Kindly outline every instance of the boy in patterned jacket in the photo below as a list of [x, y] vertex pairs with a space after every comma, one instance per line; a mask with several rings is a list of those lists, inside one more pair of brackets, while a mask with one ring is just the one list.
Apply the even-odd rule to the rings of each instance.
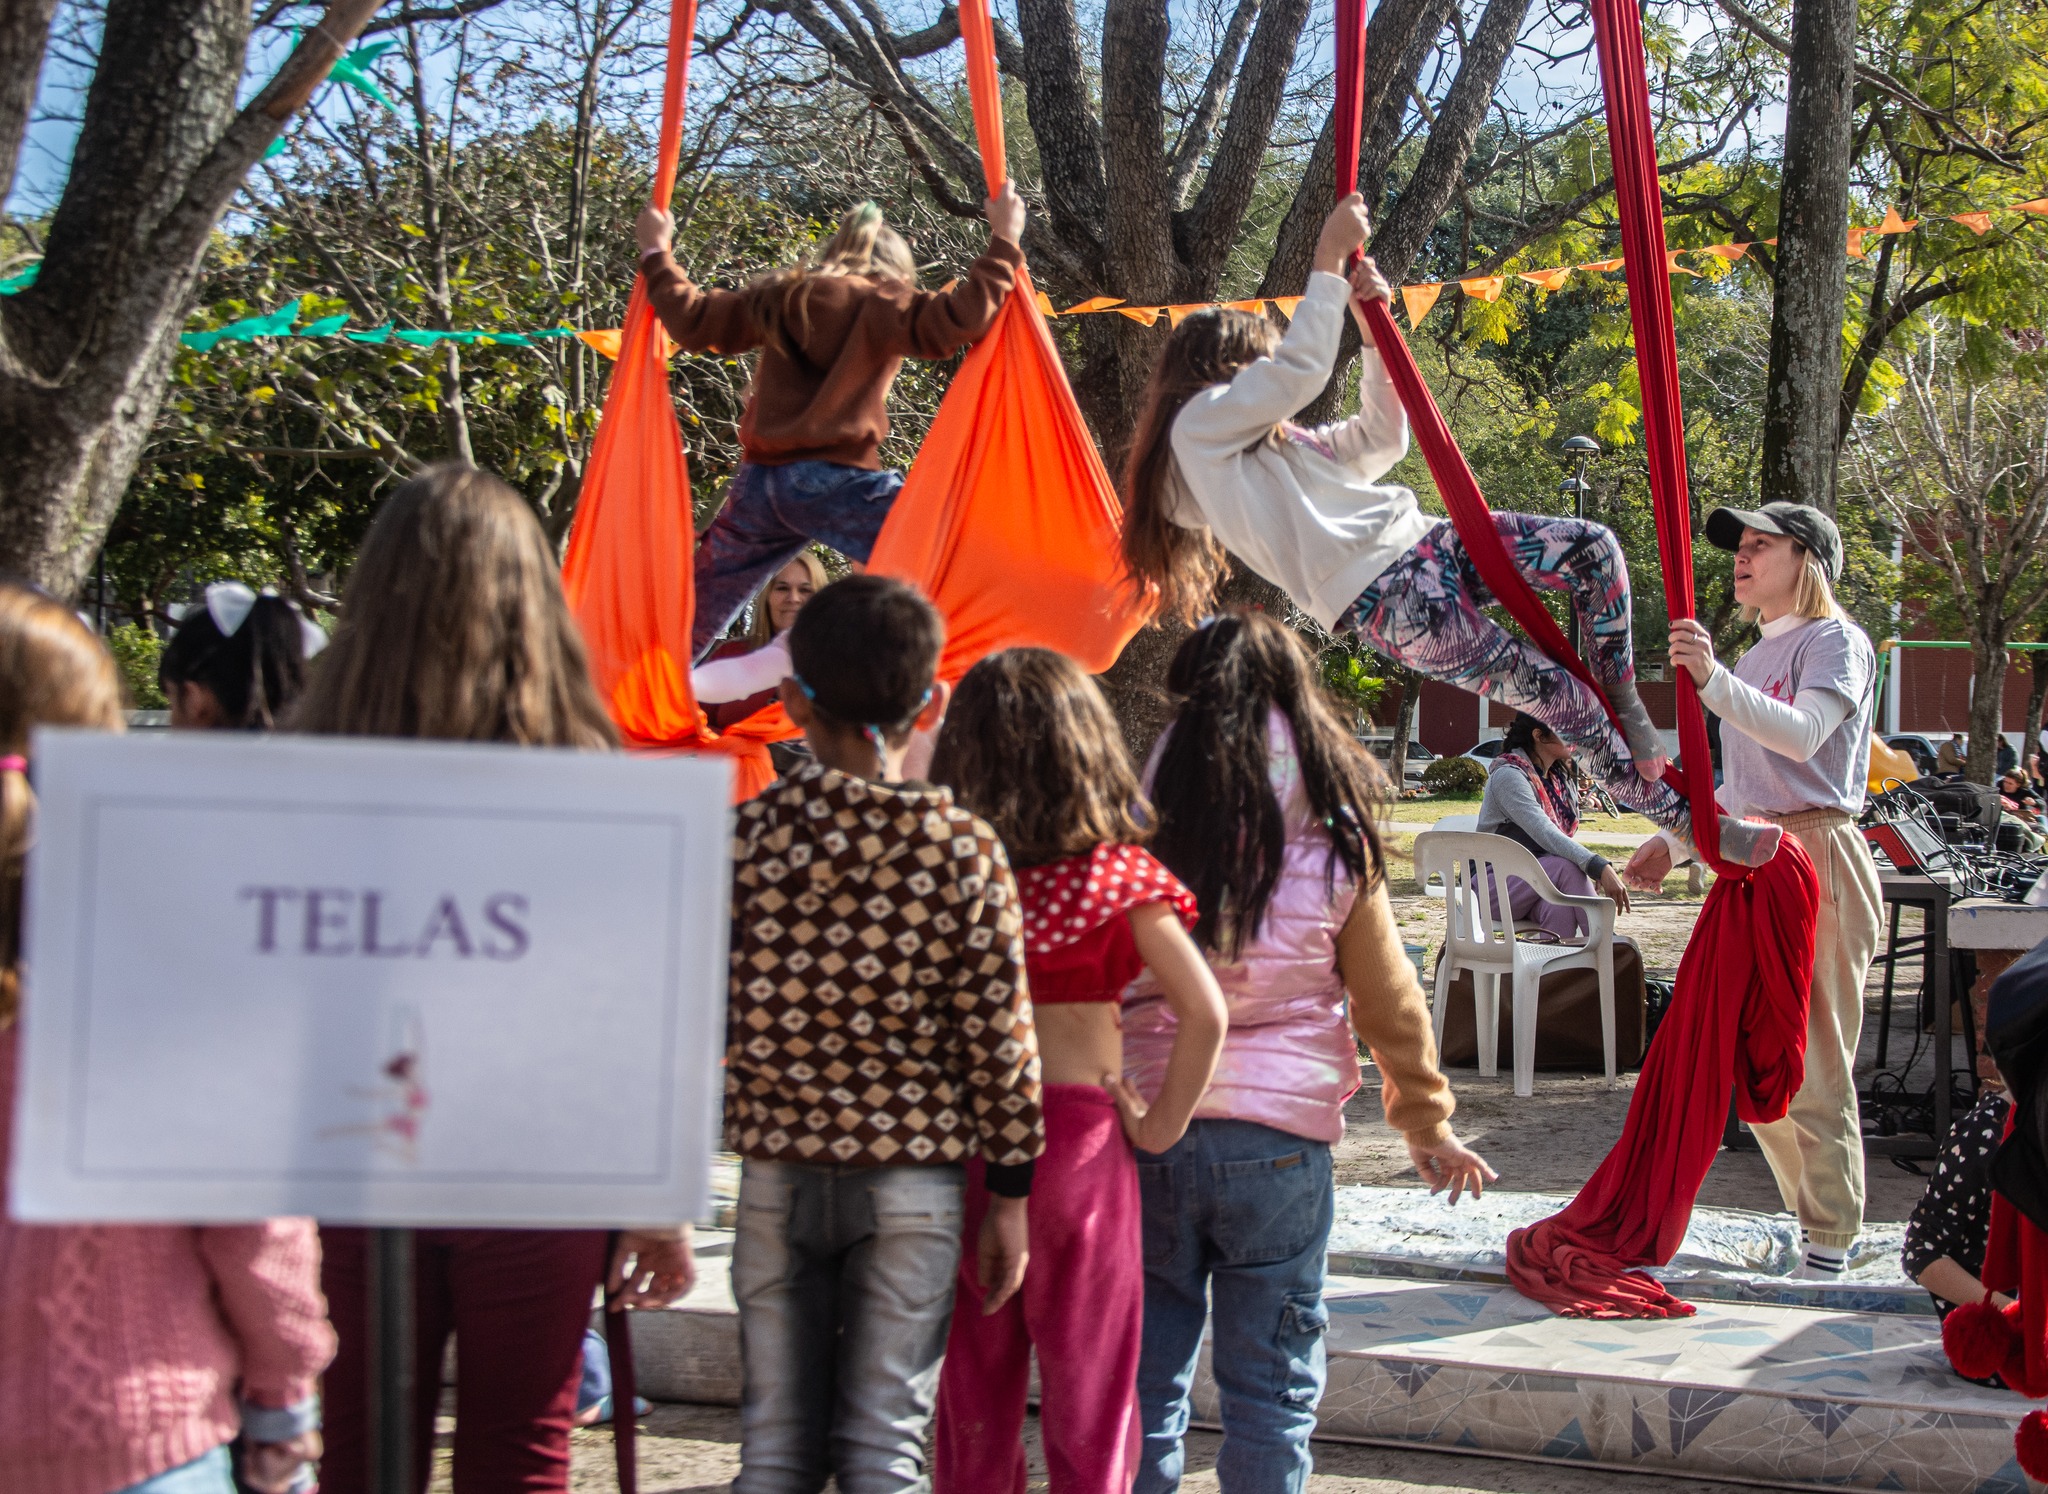
[[742, 1466], [735, 1494], [812, 1494], [831, 1476], [858, 1494], [924, 1487], [923, 1446], [953, 1308], [967, 1157], [984, 1157], [993, 1202], [979, 1240], [981, 1299], [964, 1310], [994, 1311], [1019, 1288], [1027, 1260], [1025, 1209], [1034, 1160], [1044, 1148], [1039, 1059], [1026, 986], [1017, 888], [1002, 845], [987, 823], [955, 805], [947, 789], [898, 781], [912, 731], [943, 716], [947, 686], [933, 682], [944, 629], [930, 603], [905, 584], [863, 574], [829, 585], [804, 606], [788, 636], [794, 676], [781, 684], [782, 703], [805, 733], [815, 759], [739, 808], [736, 828], [725, 1110], [726, 1145], [744, 1158], [731, 1279], [739, 1309], [743, 1363]]

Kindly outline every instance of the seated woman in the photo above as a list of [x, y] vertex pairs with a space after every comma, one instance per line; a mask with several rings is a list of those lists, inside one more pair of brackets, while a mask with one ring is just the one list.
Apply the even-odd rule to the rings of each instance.
[[713, 729], [724, 732], [774, 702], [780, 681], [790, 673], [783, 639], [801, 607], [830, 581], [822, 564], [808, 548], [779, 570], [754, 598], [752, 624], [745, 636], [718, 642], [692, 672], [692, 688]]
[[[1624, 912], [1629, 908], [1629, 894], [1604, 857], [1572, 839], [1578, 824], [1578, 795], [1572, 747], [1532, 716], [1519, 713], [1504, 735], [1503, 749], [1490, 770], [1477, 826], [1481, 832], [1505, 836], [1533, 852], [1560, 892], [1579, 895], [1605, 894]], [[1525, 880], [1508, 878], [1509, 907], [1517, 923], [1532, 923], [1565, 940], [1584, 936], [1587, 925], [1579, 910], [1545, 902]]]

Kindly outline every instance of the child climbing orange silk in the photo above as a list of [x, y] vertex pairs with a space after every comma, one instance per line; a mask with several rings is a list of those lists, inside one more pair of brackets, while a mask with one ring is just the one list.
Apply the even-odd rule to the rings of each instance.
[[[948, 638], [940, 676], [955, 680], [988, 651], [1036, 643], [1068, 653], [1093, 672], [1109, 667], [1146, 615], [1126, 589], [1116, 541], [1122, 509], [1082, 420], [1027, 278], [957, 373], [870, 558], [869, 568], [922, 586], [946, 618]], [[689, 686], [693, 540], [688, 475], [658, 327], [641, 284], [636, 282], [564, 565], [564, 587], [584, 632], [594, 676], [629, 747], [731, 751], [738, 762], [736, 798], [751, 798], [775, 776], [764, 745], [797, 734], [779, 707], [772, 707], [718, 735], [710, 730]], [[972, 0], [962, 11], [977, 134], [992, 192], [1005, 177], [992, 31], [985, 3]], [[677, 0], [670, 25], [667, 83], [652, 201], [665, 206], [673, 192], [695, 9], [693, 0]]]

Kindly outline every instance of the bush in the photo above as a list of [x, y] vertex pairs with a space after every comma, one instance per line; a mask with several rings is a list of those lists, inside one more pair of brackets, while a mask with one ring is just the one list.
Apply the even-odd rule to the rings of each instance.
[[1425, 767], [1421, 776], [1423, 784], [1433, 792], [1442, 795], [1469, 795], [1483, 792], [1488, 774], [1484, 766], [1469, 757], [1455, 756], [1436, 759]]
[[152, 629], [138, 622], [116, 626], [105, 640], [122, 675], [131, 704], [135, 709], [156, 710], [167, 709], [168, 703], [159, 686], [158, 665], [163, 646], [162, 641]]

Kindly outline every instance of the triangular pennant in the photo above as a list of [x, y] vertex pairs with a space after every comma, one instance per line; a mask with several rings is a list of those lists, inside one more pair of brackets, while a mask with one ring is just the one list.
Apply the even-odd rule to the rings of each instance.
[[1504, 289], [1505, 276], [1486, 276], [1461, 280], [1457, 282], [1466, 294], [1486, 302], [1492, 302], [1498, 299]]
[[1228, 309], [1255, 314], [1264, 312], [1265, 302], [1261, 299], [1252, 299], [1220, 303], [1224, 309]]
[[2012, 210], [2038, 215], [2048, 216], [2048, 196], [2012, 205]]
[[393, 334], [394, 328], [392, 323], [388, 322], [376, 328], [346, 333], [346, 339], [355, 342], [369, 344], [383, 344], [389, 342]]
[[1666, 249], [1665, 256], [1668, 273], [1681, 273], [1693, 276], [1699, 277], [1700, 272], [1678, 262], [1678, 255], [1692, 251]]
[[1059, 314], [1064, 315], [1084, 314], [1098, 312], [1125, 304], [1120, 297], [1096, 296], [1068, 308]]
[[1717, 245], [1707, 246], [1699, 252], [1714, 254], [1732, 263], [1741, 260], [1751, 246], [1747, 243], [1727, 243]]
[[1036, 301], [1041, 312], [1048, 317], [1058, 317], [1058, 313], [1049, 297], [1042, 292], [1035, 292]]
[[1154, 325], [1166, 308], [1160, 307], [1143, 307], [1119, 306], [1114, 308], [1122, 315], [1148, 327]]
[[350, 315], [343, 313], [314, 321], [299, 329], [298, 335], [302, 337], [328, 337], [338, 335], [349, 321]]
[[1177, 327], [1189, 316], [1199, 311], [1211, 309], [1210, 305], [1205, 303], [1186, 303], [1166, 306], [1164, 309], [1172, 326]]
[[1624, 259], [1618, 257], [1605, 260], [1580, 264], [1576, 268], [1585, 271], [1600, 273], [1607, 273], [1623, 268], [1625, 263]]
[[1282, 315], [1286, 319], [1291, 322], [1304, 297], [1298, 296], [1272, 298], [1272, 304]]
[[1883, 221], [1874, 231], [1881, 235], [1892, 235], [1910, 231], [1917, 226], [1919, 219], [1909, 220], [1902, 218], [1895, 207], [1888, 207]]
[[1412, 329], [1417, 326], [1433, 307], [1442, 293], [1443, 287], [1442, 283], [1426, 283], [1415, 285], [1405, 285], [1401, 287], [1401, 298]]
[[1867, 226], [1851, 226], [1847, 232], [1847, 253], [1852, 257], [1861, 259], [1865, 257], [1864, 240], [1874, 230]]
[[1561, 290], [1569, 280], [1573, 267], [1566, 266], [1532, 271], [1518, 272], [1518, 279], [1533, 284], [1548, 292], [1555, 292]]
[[1989, 231], [1993, 225], [1992, 213], [1988, 212], [1967, 212], [1959, 214], [1951, 215], [1951, 220], [1968, 228], [1977, 236], [1981, 236]]

